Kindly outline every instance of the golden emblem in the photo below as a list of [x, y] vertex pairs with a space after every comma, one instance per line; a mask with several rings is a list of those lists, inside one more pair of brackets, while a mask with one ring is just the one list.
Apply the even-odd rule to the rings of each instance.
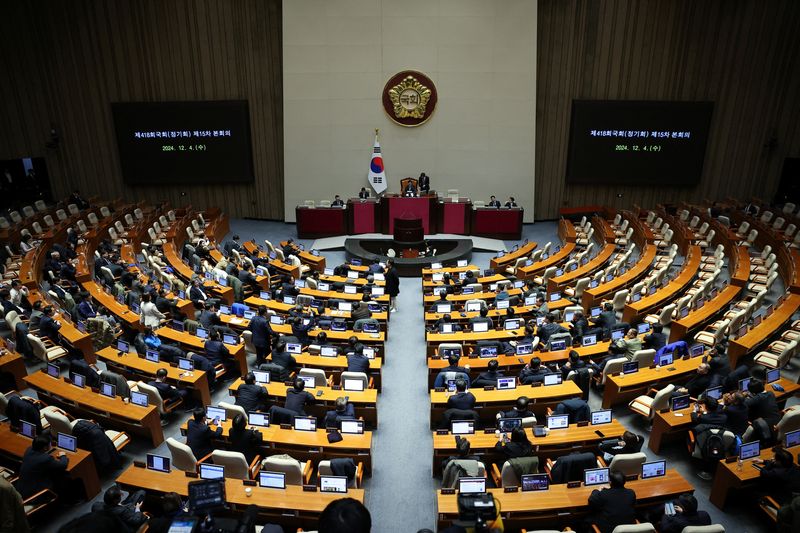
[[395, 116], [400, 119], [407, 118], [422, 119], [425, 115], [426, 107], [431, 96], [431, 89], [419, 82], [414, 76], [408, 75], [400, 83], [391, 88], [388, 92], [389, 97], [392, 103]]

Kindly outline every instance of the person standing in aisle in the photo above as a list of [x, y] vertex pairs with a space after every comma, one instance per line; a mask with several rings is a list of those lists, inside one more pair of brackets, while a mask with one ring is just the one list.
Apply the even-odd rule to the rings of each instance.
[[385, 275], [386, 292], [390, 295], [390, 304], [389, 308], [390, 312], [397, 312], [396, 298], [399, 293], [399, 276], [395, 267], [393, 260], [389, 259], [386, 263], [387, 271]]

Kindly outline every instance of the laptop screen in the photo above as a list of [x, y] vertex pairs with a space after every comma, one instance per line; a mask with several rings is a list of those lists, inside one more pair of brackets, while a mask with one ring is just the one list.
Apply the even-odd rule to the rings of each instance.
[[159, 352], [151, 350], [147, 350], [145, 355], [145, 359], [151, 362], [158, 363], [160, 359], [159, 356]]
[[591, 424], [594, 425], [606, 424], [612, 422], [612, 411], [609, 409], [605, 409], [603, 410], [593, 411], [591, 414]]
[[117, 340], [117, 350], [124, 353], [128, 353], [130, 349], [129, 345], [130, 344], [125, 341], [121, 340]]
[[104, 382], [100, 384], [100, 394], [112, 398], [116, 397], [116, 389], [115, 385], [108, 383]]
[[316, 386], [316, 381], [315, 377], [311, 376], [297, 376], [304, 382], [305, 386], [305, 388], [315, 388]]
[[446, 334], [450, 334], [453, 333], [453, 324], [449, 323], [444, 323], [440, 325], [440, 333]]
[[549, 301], [551, 302], [555, 302], [561, 299], [561, 294], [560, 292], [556, 292], [549, 295]]
[[266, 371], [253, 371], [254, 376], [256, 382], [261, 384], [270, 383], [270, 373]]
[[611, 335], [611, 339], [614, 340], [618, 340], [624, 337], [625, 333], [625, 329], [617, 329], [612, 331]]
[[320, 492], [347, 493], [347, 478], [344, 476], [326, 476], [323, 475], [319, 476]]
[[723, 389], [721, 385], [716, 387], [712, 387], [707, 389], [703, 393], [705, 397], [712, 398], [718, 400], [722, 397]]
[[450, 313], [452, 310], [452, 306], [449, 304], [437, 304], [436, 307], [436, 312], [439, 313]]
[[530, 343], [526, 343], [522, 344], [518, 344], [516, 347], [516, 354], [519, 355], [524, 355], [531, 354], [533, 351], [533, 345]]
[[480, 349], [480, 357], [485, 358], [489, 358], [498, 356], [498, 351], [497, 346], [481, 346]]
[[743, 391], [747, 391], [749, 387], [749, 384], [751, 380], [751, 378], [747, 378], [739, 380], [739, 390]]
[[592, 307], [590, 311], [590, 316], [593, 318], [598, 317], [601, 313], [601, 307]]
[[285, 489], [285, 473], [279, 472], [260, 471], [259, 474], [259, 486], [263, 488]]
[[217, 407], [211, 406], [207, 406], [206, 411], [206, 415], [209, 420], [213, 420], [218, 419], [220, 423], [226, 421], [226, 412], [224, 408]]
[[475, 322], [473, 325], [473, 332], [487, 332], [489, 328], [489, 326], [488, 322], [482, 321], [480, 322]]
[[271, 293], [267, 291], [261, 291], [259, 294], [260, 299], [269, 300], [271, 299]]
[[674, 361], [674, 356], [672, 352], [668, 352], [670, 353], [663, 353], [660, 357], [658, 361], [658, 365], [661, 366], [666, 366], [672, 364]]
[[174, 320], [170, 323], [170, 327], [176, 331], [181, 332], [185, 331], [184, 330], [184, 324], [178, 320]]
[[553, 385], [557, 385], [562, 383], [562, 375], [559, 373], [553, 373], [544, 375], [544, 385], [547, 386]]
[[143, 407], [148, 407], [148, 399], [147, 394], [135, 391], [131, 391], [130, 396], [130, 401], [134, 404]]
[[510, 432], [517, 428], [521, 427], [522, 423], [522, 418], [515, 417], [517, 418], [499, 418], [497, 425], [499, 431], [504, 432]]
[[238, 343], [238, 339], [236, 336], [228, 334], [224, 334], [223, 337], [223, 343], [229, 345], [237, 345]]
[[46, 372], [49, 376], [56, 378], [58, 378], [60, 373], [60, 370], [58, 365], [50, 363], [47, 363]]
[[496, 388], [499, 390], [507, 390], [516, 388], [516, 378], [512, 377], [505, 377], [501, 378], [498, 378]]
[[231, 313], [230, 307], [226, 305], [220, 305], [219, 310], [221, 314], [226, 315], [230, 315]]
[[522, 492], [548, 490], [549, 486], [548, 474], [523, 474], [520, 479], [521, 481], [521, 488]]
[[622, 370], [623, 374], [627, 374], [634, 373], [638, 372], [639, 368], [639, 361], [631, 361], [622, 364]]
[[553, 351], [558, 351], [565, 350], [567, 347], [566, 340], [555, 340], [557, 341], [552, 341], [550, 344], [550, 350]]
[[346, 391], [364, 391], [364, 381], [360, 379], [343, 379], [343, 389]]
[[800, 445], [800, 430], [791, 431], [786, 433], [786, 445], [785, 443], [786, 448], [789, 448]]
[[344, 293], [347, 294], [356, 294], [357, 292], [357, 287], [354, 285], [348, 285], [344, 286]]
[[178, 361], [178, 367], [180, 370], [189, 371], [193, 371], [194, 367], [194, 364], [192, 360], [187, 358], [179, 358]]
[[32, 439], [36, 437], [36, 427], [35, 425], [23, 420], [20, 420], [20, 434]]
[[462, 494], [482, 494], [486, 492], [486, 478], [480, 477], [471, 478], [469, 477], [463, 477], [458, 479], [458, 492]]
[[336, 357], [337, 355], [337, 351], [336, 347], [332, 346], [321, 346], [320, 349], [320, 355], [324, 357]]
[[286, 351], [293, 354], [298, 354], [302, 353], [302, 345], [298, 343], [287, 343], [286, 346]]
[[269, 414], [265, 413], [253, 412], [248, 412], [248, 421], [249, 425], [253, 426], [262, 427], [269, 427]]
[[364, 422], [360, 420], [341, 420], [340, 424], [341, 426], [341, 432], [345, 434], [363, 434], [364, 430]]
[[781, 373], [780, 368], [771, 369], [767, 370], [766, 375], [766, 382], [769, 384], [778, 381], [781, 377]]
[[702, 344], [696, 344], [691, 347], [691, 357], [695, 357], [702, 356], [705, 350], [705, 346]]
[[504, 322], [504, 329], [507, 330], [516, 330], [520, 328], [521, 326], [521, 320], [519, 319], [509, 319]]
[[584, 486], [590, 486], [604, 484], [609, 482], [609, 468], [598, 468], [596, 469], [590, 469], [584, 470]]
[[743, 444], [740, 449], [740, 459], [744, 460], [760, 456], [760, 441], [754, 441], [754, 442]]
[[672, 405], [671, 406], [672, 410], [675, 411], [685, 409], [689, 407], [690, 403], [690, 396], [687, 394], [683, 395], [674, 397], [670, 400]]
[[376, 349], [372, 347], [364, 347], [363, 350], [363, 355], [369, 359], [374, 359], [376, 355]]
[[508, 300], [497, 300], [495, 306], [496, 304], [496, 309], [500, 310], [507, 309], [510, 307], [510, 301]]
[[648, 332], [650, 329], [650, 324], [643, 322], [638, 325], [637, 328], [638, 333], [641, 334]]
[[270, 323], [276, 325], [281, 325], [284, 323], [284, 319], [282, 316], [276, 315], [271, 315], [270, 318]]
[[468, 421], [453, 421], [451, 424], [451, 434], [455, 435], [474, 434], [474, 421], [470, 420]]
[[646, 462], [642, 464], [642, 471], [641, 478], [645, 479], [664, 476], [666, 473], [666, 461], [660, 461]]
[[350, 302], [339, 302], [338, 306], [338, 310], [340, 311], [344, 311], [348, 312], [352, 311], [352, 303]]
[[293, 426], [295, 430], [306, 431], [316, 431], [316, 418], [312, 417], [304, 417], [296, 416], [294, 418], [294, 422]]
[[198, 327], [196, 330], [196, 335], [197, 337], [202, 339], [206, 339], [208, 336], [207, 330], [203, 328]]
[[552, 415], [547, 417], [547, 426], [549, 430], [567, 428], [569, 425], [569, 419], [568, 415]]
[[481, 303], [479, 302], [470, 302], [466, 304], [465, 309], [466, 312], [479, 312], [481, 308]]
[[146, 463], [147, 469], [162, 472], [170, 472], [170, 458], [153, 454], [146, 454]]
[[224, 466], [204, 463], [200, 463], [200, 479], [208, 480], [213, 479], [224, 479]]
[[584, 335], [582, 338], [582, 346], [586, 347], [589, 346], [595, 345], [597, 342], [597, 336], [593, 334], [594, 335]]
[[283, 298], [283, 302], [284, 304], [293, 305], [295, 304], [295, 297], [288, 295], [284, 295]]
[[73, 384], [78, 387], [82, 387], [81, 388], [85, 387], [85, 378], [86, 377], [81, 374], [74, 373], [70, 373], [70, 378]]

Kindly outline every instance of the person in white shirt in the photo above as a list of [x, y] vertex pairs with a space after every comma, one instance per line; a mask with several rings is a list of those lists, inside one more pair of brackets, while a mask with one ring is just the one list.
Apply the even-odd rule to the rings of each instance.
[[11, 284], [10, 295], [11, 302], [17, 307], [21, 307], [23, 297], [27, 298], [29, 293], [28, 288], [24, 286], [17, 280], [12, 280]]
[[142, 302], [140, 308], [140, 321], [146, 326], [153, 328], [155, 328], [159, 326], [162, 320], [166, 318], [164, 314], [160, 312], [156, 306], [151, 300], [151, 295], [147, 293], [142, 296]]

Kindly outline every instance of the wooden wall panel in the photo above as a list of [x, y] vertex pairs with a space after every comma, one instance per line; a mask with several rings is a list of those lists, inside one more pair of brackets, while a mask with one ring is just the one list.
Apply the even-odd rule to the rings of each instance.
[[[786, 0], [539, 0], [538, 31], [536, 163], [536, 215], [538, 219], [557, 218], [559, 207], [598, 204], [627, 208], [635, 203], [646, 207], [669, 201], [758, 196], [769, 199], [776, 190], [784, 158], [800, 156], [800, 1]], [[644, 175], [642, 186], [566, 186], [565, 181], [572, 99], [709, 100], [715, 104], [702, 178], [697, 186], [681, 188], [649, 183]], [[766, 147], [774, 137], [775, 147]]]
[[[62, 196], [76, 186], [85, 194], [157, 202], [165, 199], [176, 205], [218, 206], [232, 215], [283, 219], [283, 165], [281, 0], [87, 0], [64, 2], [29, 0], [22, 2], [3, 2], [0, 6], [0, 119], [0, 159], [45, 156], [56, 196]], [[216, 99], [245, 99], [249, 102], [255, 183], [246, 185], [129, 187], [122, 183], [110, 106], [114, 101], [212, 100]], [[60, 133], [59, 149], [45, 149], [51, 125]]]

